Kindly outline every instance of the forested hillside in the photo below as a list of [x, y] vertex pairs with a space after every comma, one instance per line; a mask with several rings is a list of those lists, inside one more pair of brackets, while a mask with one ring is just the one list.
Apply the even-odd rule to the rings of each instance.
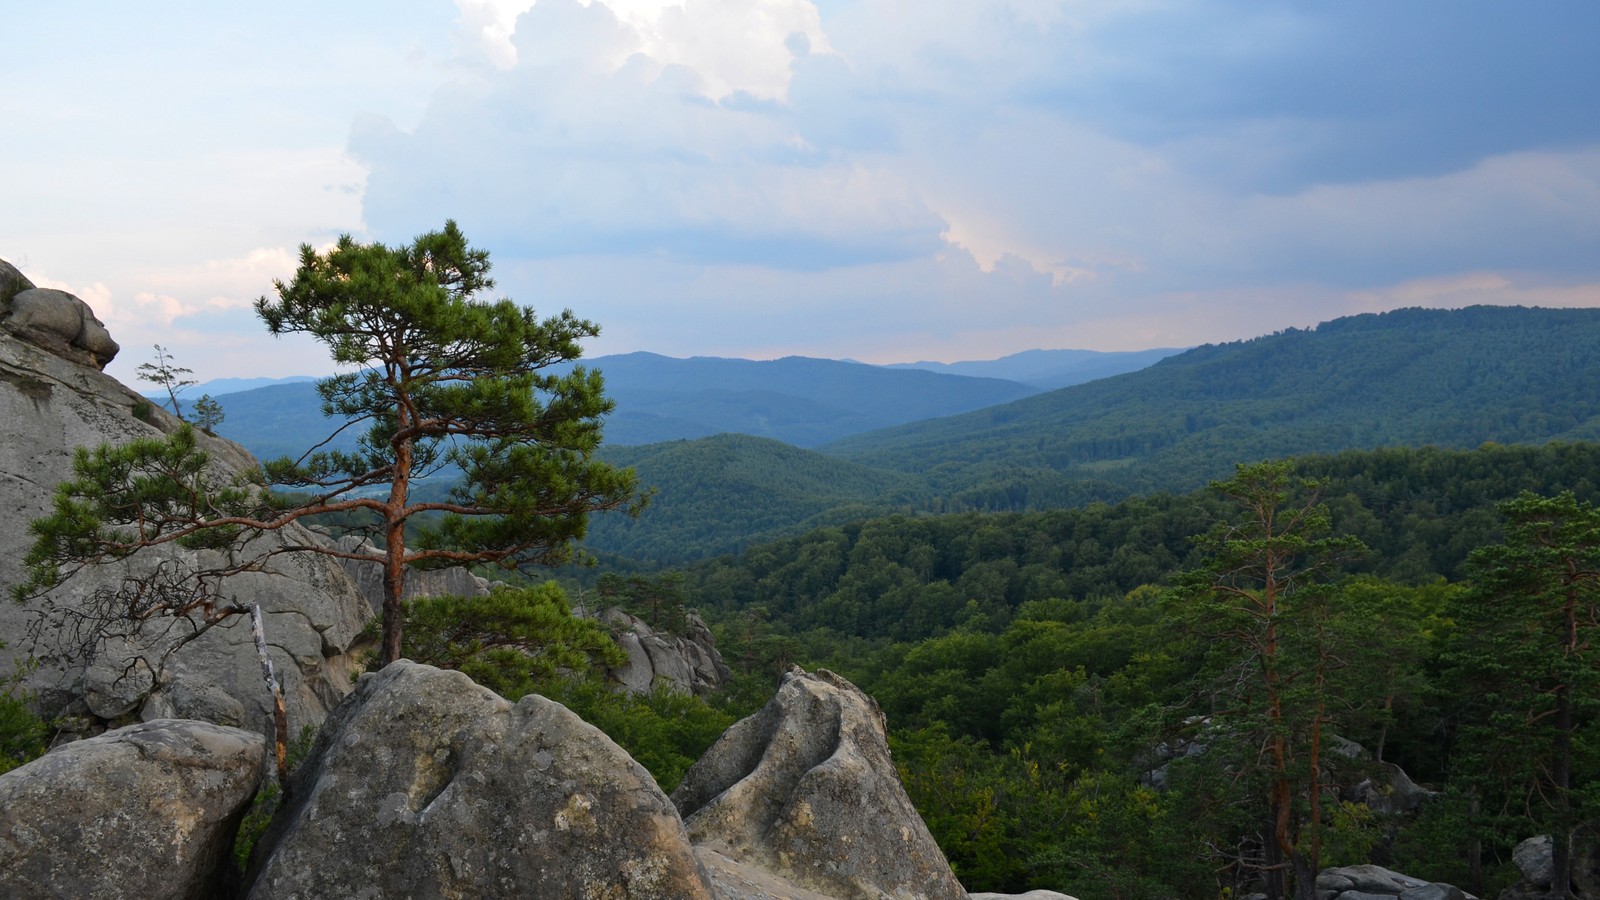
[[[853, 362], [795, 357], [762, 361], [714, 358], [676, 359], [646, 352], [585, 359], [582, 364], [601, 371], [616, 408], [606, 419], [605, 439], [608, 446], [629, 446], [734, 433], [773, 438], [801, 448], [815, 446], [853, 434], [932, 417], [941, 417], [1003, 403], [1036, 393], [1039, 389], [1004, 379], [872, 366]], [[218, 398], [226, 415], [217, 433], [243, 444], [261, 459], [300, 454], [337, 427], [322, 416], [319, 398], [312, 383], [292, 383], [228, 393]], [[329, 449], [354, 450], [356, 433], [346, 433], [329, 443]], [[189, 391], [186, 401], [198, 398], [198, 391]]]
[[[1111, 504], [1018, 513], [885, 516], [845, 523], [750, 548], [741, 555], [690, 566], [700, 603], [726, 613], [761, 606], [772, 621], [794, 631], [822, 628], [857, 638], [923, 639], [970, 621], [1004, 626], [1013, 610], [1030, 601], [1069, 598], [1085, 602], [1117, 598], [1142, 585], [1155, 584], [1195, 562], [1192, 538], [1219, 518], [1224, 504], [1205, 490], [1181, 494], [1153, 493]], [[1468, 551], [1499, 538], [1496, 504], [1523, 491], [1546, 494], [1569, 490], [1584, 500], [1600, 502], [1600, 443], [1559, 443], [1536, 447], [1488, 446], [1472, 451], [1397, 448], [1298, 458], [1296, 473], [1325, 483], [1320, 493], [1337, 531], [1360, 538], [1373, 552], [1348, 570], [1409, 584], [1424, 584], [1438, 578], [1462, 579]]]
[[673, 439], [735, 433], [771, 438], [808, 448], [860, 432], [987, 407], [1036, 393], [1038, 389], [996, 378], [886, 368], [843, 361], [797, 357], [765, 361], [701, 357], [678, 359], [642, 352], [595, 358], [585, 364], [601, 371], [618, 409], [607, 419], [606, 439], [609, 444], [635, 445]]
[[928, 474], [935, 492], [956, 508], [1003, 509], [1038, 508], [1112, 499], [1142, 491], [1194, 488], [1225, 473], [1239, 460], [1386, 446], [1471, 447], [1486, 441], [1525, 442], [1590, 439], [1600, 435], [1600, 310], [1477, 307], [1455, 311], [1413, 309], [1334, 320], [1311, 330], [1294, 330], [1241, 342], [1196, 348], [1135, 372], [941, 420], [922, 422], [842, 440], [823, 451], [867, 465]]
[[[1229, 490], [1140, 496], [1112, 505], [1023, 513], [885, 517], [821, 529], [688, 569], [687, 594], [716, 620], [725, 657], [748, 670], [773, 672], [793, 662], [836, 669], [872, 693], [887, 714], [896, 758], [916, 802], [969, 889], [1014, 891], [1043, 886], [1090, 898], [1242, 895], [1271, 875], [1274, 783], [1293, 796], [1287, 847], [1322, 867], [1374, 861], [1491, 896], [1514, 877], [1510, 848], [1561, 813], [1547, 797], [1563, 796], [1539, 770], [1563, 751], [1549, 716], [1538, 716], [1541, 660], [1562, 659], [1553, 620], [1534, 603], [1541, 556], [1528, 553], [1531, 529], [1552, 521], [1574, 565], [1598, 567], [1600, 444], [1562, 443], [1537, 447], [1487, 446], [1475, 450], [1389, 449], [1299, 459], [1291, 470], [1262, 464], [1243, 471]], [[1273, 644], [1254, 643], [1266, 621], [1249, 615], [1262, 589], [1253, 560], [1274, 546], [1285, 549]], [[1295, 688], [1280, 696], [1282, 729], [1266, 724], [1264, 671], [1276, 671]], [[1286, 742], [1281, 767], [1262, 748], [1276, 733]], [[1584, 755], [1574, 782], [1589, 791], [1594, 760]], [[1427, 800], [1396, 771], [1396, 764], [1435, 793]], [[1511, 583], [1526, 600], [1512, 605], [1495, 598]], [[1600, 597], [1584, 586], [1581, 610], [1600, 609]], [[1361, 744], [1346, 757], [1325, 749], [1347, 739]], [[1598, 725], [1591, 709], [1575, 721], [1581, 730]]]
[[1029, 385], [1042, 390], [1052, 390], [1141, 369], [1181, 351], [1172, 347], [1138, 351], [1108, 352], [1080, 350], [1030, 350], [993, 360], [946, 363], [924, 361], [915, 363], [893, 364], [889, 368], [912, 368], [948, 374], [1004, 379]]
[[593, 517], [586, 546], [645, 567], [675, 563], [736, 552], [755, 539], [827, 524], [836, 524], [898, 508], [921, 509], [927, 502], [920, 480], [908, 474], [874, 469], [801, 449], [771, 439], [727, 434], [695, 441], [679, 441], [642, 447], [605, 448], [601, 455], [611, 464], [635, 467], [644, 485], [655, 491], [650, 505], [637, 521], [616, 514]]
[[[963, 415], [858, 436], [818, 449], [826, 458], [755, 442], [696, 442], [606, 451], [609, 458], [637, 467], [643, 480], [659, 489], [654, 506], [635, 524], [596, 523], [591, 547], [668, 563], [695, 559], [802, 530], [808, 524], [893, 512], [1016, 511], [1073, 507], [1159, 491], [1188, 491], [1226, 474], [1237, 461], [1390, 446], [1473, 447], [1485, 442], [1522, 443], [1590, 439], [1600, 431], [1600, 311], [1477, 307], [1461, 311], [1409, 310], [1336, 320], [1316, 328], [1186, 351], [1139, 371]], [[787, 490], [797, 471], [808, 473], [819, 492]], [[725, 483], [719, 473], [732, 469], [739, 477]]]

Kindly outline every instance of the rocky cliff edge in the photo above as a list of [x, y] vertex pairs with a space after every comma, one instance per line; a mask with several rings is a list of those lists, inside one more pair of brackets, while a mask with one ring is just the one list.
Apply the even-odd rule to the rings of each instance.
[[[8, 524], [0, 530], [0, 589], [23, 580], [21, 561], [32, 541], [25, 525], [50, 511], [54, 486], [70, 477], [74, 450], [173, 432], [182, 423], [100, 370], [117, 350], [83, 301], [64, 292], [38, 290], [11, 265], [0, 260], [0, 423], [0, 513]], [[260, 731], [268, 727], [270, 706], [246, 621], [234, 621], [187, 644], [158, 671], [144, 661], [158, 657], [165, 638], [104, 642], [88, 657], [74, 658], [59, 627], [36, 645], [28, 629], [51, 607], [61, 612], [79, 608], [99, 588], [116, 586], [128, 571], [117, 565], [78, 574], [46, 601], [20, 606], [0, 599], [0, 672], [10, 673], [15, 662], [33, 652], [42, 664], [28, 682], [49, 715], [68, 714], [88, 733], [133, 720], [172, 717], [193, 718]], [[304, 553], [281, 557], [271, 573], [250, 573], [228, 583], [238, 600], [262, 606], [270, 651], [285, 686], [291, 722], [316, 724], [350, 689], [356, 661], [352, 653], [371, 611], [342, 569], [333, 561]], [[201, 435], [202, 445], [219, 467], [236, 472], [258, 467], [257, 461], [234, 443]], [[177, 553], [142, 553], [126, 564], [136, 571]], [[297, 527], [288, 538], [298, 542], [318, 539]]]

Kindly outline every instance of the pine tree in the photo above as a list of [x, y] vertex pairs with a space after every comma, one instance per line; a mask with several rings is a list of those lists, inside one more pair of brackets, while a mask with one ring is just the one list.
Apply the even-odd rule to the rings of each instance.
[[1330, 720], [1328, 680], [1335, 663], [1331, 630], [1337, 565], [1365, 551], [1356, 538], [1332, 536], [1329, 515], [1319, 501], [1317, 484], [1293, 477], [1288, 461], [1238, 466], [1234, 479], [1211, 484], [1213, 490], [1234, 503], [1237, 515], [1216, 525], [1195, 541], [1205, 558], [1201, 566], [1180, 576], [1172, 597], [1175, 614], [1205, 641], [1214, 680], [1206, 698], [1216, 753], [1227, 736], [1241, 748], [1239, 763], [1265, 791], [1264, 868], [1270, 897], [1312, 897], [1320, 859], [1323, 744]]
[[216, 426], [224, 420], [224, 413], [221, 405], [207, 393], [196, 400], [193, 406], [193, 410], [196, 425], [207, 434], [214, 434]]
[[156, 354], [156, 363], [141, 363], [137, 368], [138, 378], [161, 386], [167, 395], [173, 414], [181, 420], [183, 416], [177, 395], [185, 388], [196, 384], [196, 380], [184, 376], [193, 374], [190, 369], [176, 365], [166, 349], [157, 343], [154, 347]]
[[[1571, 872], [1571, 837], [1578, 825], [1595, 815], [1600, 785], [1586, 775], [1600, 768], [1600, 747], [1596, 743], [1600, 694], [1600, 651], [1593, 645], [1600, 634], [1600, 510], [1566, 492], [1550, 498], [1526, 492], [1500, 506], [1505, 526], [1504, 542], [1476, 550], [1468, 561], [1474, 584], [1449, 609], [1456, 626], [1446, 654], [1450, 681], [1463, 704], [1456, 768], [1476, 792], [1489, 834], [1514, 828], [1552, 834], [1552, 897], [1568, 897]], [[1530, 834], [1501, 833], [1500, 841], [1506, 845]]]
[[[633, 470], [620, 470], [595, 459], [603, 416], [612, 409], [599, 373], [579, 367], [548, 371], [581, 356], [580, 341], [598, 334], [597, 326], [566, 311], [543, 320], [509, 300], [483, 301], [475, 296], [493, 287], [487, 252], [471, 248], [453, 221], [421, 237], [405, 247], [358, 243], [346, 234], [325, 254], [304, 245], [293, 279], [275, 282], [277, 299], [259, 298], [255, 309], [273, 335], [308, 333], [327, 346], [337, 364], [355, 369], [319, 382], [324, 413], [363, 431], [356, 453], [313, 450], [298, 458], [268, 461], [261, 472], [231, 477], [217, 472], [191, 430], [77, 454], [72, 480], [58, 487], [53, 514], [32, 524], [35, 543], [26, 559], [31, 578], [14, 590], [19, 600], [48, 591], [83, 566], [120, 559], [147, 547], [168, 544], [225, 551], [222, 562], [197, 571], [167, 569], [158, 583], [131, 584], [107, 608], [136, 611], [139, 616], [203, 614], [207, 621], [241, 612], [226, 600], [226, 576], [263, 568], [273, 554], [305, 552], [355, 559], [368, 558], [317, 542], [283, 542], [264, 550], [254, 537], [324, 513], [364, 516], [369, 535], [384, 547], [382, 663], [400, 658], [405, 574], [409, 566], [491, 564], [510, 569], [569, 561], [593, 511], [642, 507]], [[413, 491], [418, 479], [441, 473], [460, 476], [446, 495], [423, 500]], [[293, 488], [293, 497], [270, 489]]]

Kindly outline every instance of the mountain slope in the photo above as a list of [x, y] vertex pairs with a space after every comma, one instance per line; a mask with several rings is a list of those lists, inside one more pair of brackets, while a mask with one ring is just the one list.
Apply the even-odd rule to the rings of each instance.
[[[606, 421], [606, 444], [632, 446], [733, 432], [768, 437], [807, 448], [854, 434], [921, 419], [949, 415], [1006, 402], [1037, 393], [1037, 389], [1006, 380], [877, 367], [855, 363], [797, 357], [767, 361], [709, 358], [675, 359], [645, 352], [586, 359], [582, 364], [601, 371], [617, 407]], [[322, 417], [313, 382], [284, 383], [219, 396], [226, 417], [217, 431], [264, 458], [300, 454], [333, 431], [333, 425]], [[350, 431], [329, 445], [329, 449], [353, 449], [356, 433]], [[199, 394], [192, 391], [185, 396], [190, 402]]]
[[928, 474], [937, 490], [964, 507], [1019, 508], [1117, 498], [1134, 491], [1192, 488], [1229, 471], [1235, 461], [1384, 446], [1470, 447], [1486, 441], [1535, 442], [1600, 438], [1600, 310], [1476, 307], [1457, 311], [1411, 309], [1338, 319], [1311, 330], [1292, 330], [1248, 341], [1200, 347], [1161, 361], [1147, 369], [978, 411], [856, 436], [822, 448], [826, 453], [872, 466]]
[[1048, 391], [1142, 369], [1162, 359], [1183, 351], [1171, 347], [1141, 351], [1109, 352], [1064, 349], [1060, 350], [1030, 350], [989, 361], [965, 361], [952, 363], [924, 362], [893, 364], [889, 368], [911, 368], [947, 374], [1007, 379]]
[[669, 426], [678, 430], [670, 438], [693, 437], [730, 432], [774, 438], [802, 447], [814, 446], [856, 433], [937, 416], [944, 416], [1007, 402], [1036, 393], [1037, 389], [1006, 380], [886, 368], [832, 360], [795, 357], [763, 361], [702, 357], [679, 359], [640, 352], [599, 358], [585, 363], [605, 374], [608, 392], [617, 402], [617, 410], [608, 421], [607, 441], [616, 444], [635, 444], [667, 439], [662, 432]]
[[[220, 435], [244, 446], [259, 459], [265, 460], [283, 456], [297, 457], [334, 432], [337, 424], [322, 415], [314, 381], [277, 384], [214, 397], [224, 410], [224, 420], [215, 430]], [[354, 450], [361, 428], [351, 428], [344, 431], [323, 449]], [[184, 399], [186, 409], [195, 398], [186, 395]]]
[[606, 447], [601, 454], [609, 463], [636, 468], [642, 484], [656, 491], [651, 503], [637, 521], [618, 515], [592, 516], [586, 547], [659, 563], [672, 563], [736, 552], [752, 541], [803, 531], [812, 527], [925, 504], [926, 492], [917, 477], [876, 470], [769, 439], [740, 435], [725, 434], [696, 441], [678, 441], [638, 448]]

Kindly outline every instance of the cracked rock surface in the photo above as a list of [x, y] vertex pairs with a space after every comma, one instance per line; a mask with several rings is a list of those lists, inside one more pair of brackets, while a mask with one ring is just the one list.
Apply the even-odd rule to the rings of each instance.
[[361, 679], [354, 693], [331, 715], [307, 761], [293, 779], [292, 799], [257, 846], [249, 895], [252, 900], [300, 897], [569, 897], [602, 900], [710, 900], [713, 896], [675, 809], [647, 772], [603, 734], [558, 704], [533, 694], [513, 704], [457, 673], [401, 661]]
[[199, 722], [165, 720], [137, 724], [64, 746], [0, 778], [0, 897], [144, 898], [148, 900], [201, 900], [221, 895], [234, 833], [254, 792], [266, 752], [264, 739], [256, 733]]
[[[49, 633], [52, 642], [35, 648], [28, 633], [45, 604], [15, 605], [7, 597], [0, 607], [0, 672], [11, 673], [14, 662], [34, 651], [42, 663], [29, 682], [48, 714], [68, 713], [88, 719], [87, 734], [114, 720], [176, 717], [201, 719], [258, 730], [269, 729], [269, 707], [247, 621], [237, 620], [185, 645], [157, 674], [137, 659], [158, 657], [162, 639], [147, 633], [138, 641], [113, 641], [99, 646], [93, 659], [67, 657], [81, 647], [64, 628]], [[0, 327], [0, 514], [10, 527], [0, 528], [0, 589], [23, 581], [22, 559], [31, 543], [27, 523], [50, 512], [54, 486], [70, 477], [75, 449], [171, 434], [181, 422], [92, 365], [26, 339], [25, 328]], [[315, 724], [349, 691], [361, 629], [372, 612], [344, 571], [333, 560], [304, 554], [280, 556], [270, 573], [250, 573], [227, 583], [235, 600], [262, 605], [274, 662], [285, 687], [292, 722]], [[51, 597], [62, 608], [76, 608], [97, 589], [118, 586], [123, 575], [157, 560], [183, 558], [185, 551], [140, 554], [131, 561], [77, 574]], [[39, 293], [14, 268], [0, 261], [0, 317], [15, 320], [16, 298]], [[238, 444], [202, 435], [202, 445], [219, 467], [236, 473], [259, 466]], [[280, 539], [306, 544], [320, 539], [297, 526]]]
[[967, 895], [904, 791], [889, 755], [882, 714], [874, 701], [847, 681], [825, 670], [809, 673], [794, 669], [785, 676], [773, 700], [756, 714], [734, 725], [686, 774], [673, 797], [696, 846], [743, 865], [763, 869], [818, 894], [854, 900], [967, 900]]

